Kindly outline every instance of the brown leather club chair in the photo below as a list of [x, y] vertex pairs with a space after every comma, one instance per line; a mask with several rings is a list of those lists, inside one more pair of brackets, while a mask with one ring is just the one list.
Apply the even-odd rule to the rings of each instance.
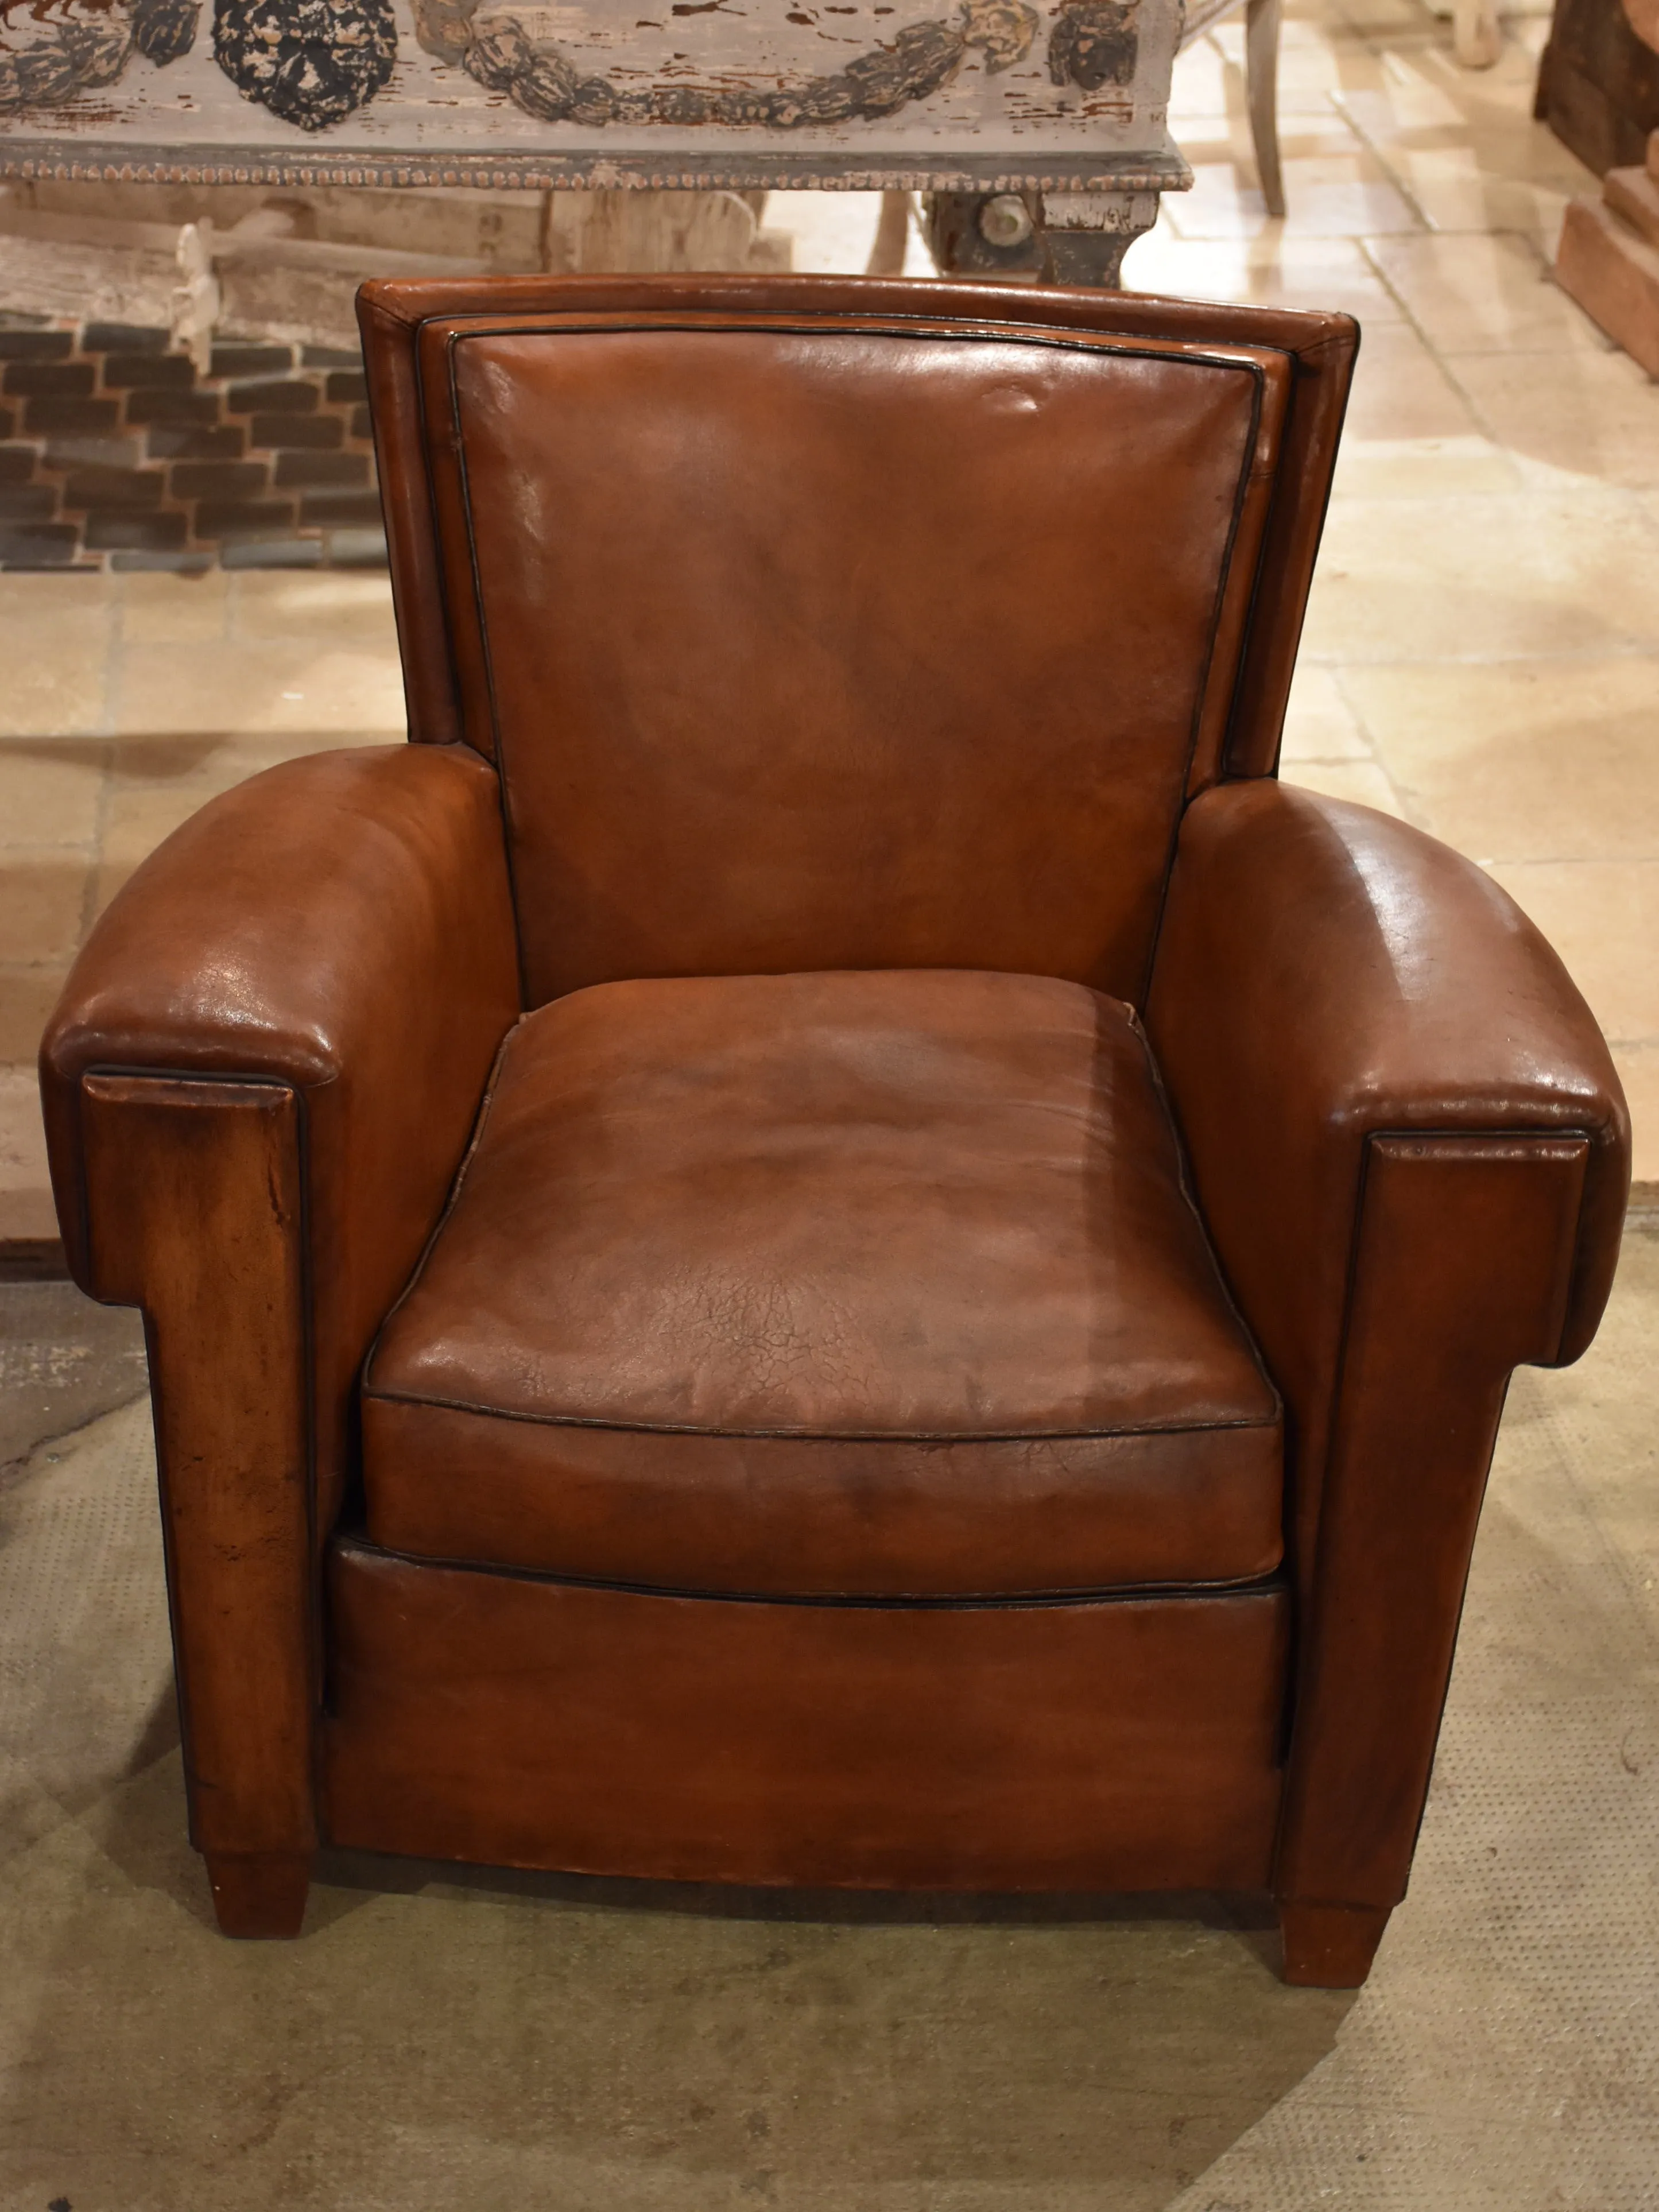
[[228, 1933], [296, 1933], [316, 1845], [698, 1881], [941, 1888], [1272, 1892], [1292, 1981], [1357, 1984], [1408, 1876], [1486, 1472], [1510, 1368], [1576, 1358], [1606, 1300], [1627, 1183], [1626, 1116], [1602, 1037], [1551, 948], [1483, 872], [1402, 823], [1279, 784], [1277, 744], [1358, 337], [1346, 317], [952, 284], [702, 276], [375, 283], [362, 302], [413, 742], [293, 762], [215, 799], [141, 868], [93, 933], [43, 1047], [55, 1192], [76, 1279], [146, 1314], [191, 1815]]

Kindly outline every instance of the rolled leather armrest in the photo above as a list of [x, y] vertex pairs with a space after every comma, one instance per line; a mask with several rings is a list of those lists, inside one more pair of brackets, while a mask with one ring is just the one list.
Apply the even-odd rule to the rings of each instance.
[[[129, 1303], [143, 1274], [143, 1255], [113, 1249], [118, 1225], [89, 1212], [83, 1139], [86, 1079], [95, 1073], [270, 1082], [295, 1095], [319, 1519], [325, 1528], [343, 1485], [351, 1381], [374, 1330], [414, 1265], [460, 1160], [500, 1040], [520, 1011], [515, 940], [496, 777], [489, 765], [464, 748], [383, 746], [310, 757], [268, 770], [209, 803], [143, 863], [100, 918], [75, 965], [41, 1045], [41, 1080], [54, 1194], [71, 1272], [90, 1294]], [[132, 1115], [131, 1176], [144, 1175], [143, 1117]]]
[[1407, 824], [1267, 780], [1219, 787], [1197, 799], [1184, 817], [1146, 1016], [1190, 1163], [1196, 1198], [1237, 1300], [1286, 1401], [1292, 1440], [1286, 1525], [1300, 1599], [1299, 1673], [1279, 1875], [1281, 1898], [1384, 1909], [1402, 1893], [1433, 1753], [1479, 1507], [1509, 1374], [1516, 1363], [1565, 1364], [1590, 1341], [1611, 1285], [1629, 1179], [1628, 1115], [1604, 1039], [1560, 962], [1531, 923], [1483, 871]]
[[55, 1200], [76, 1279], [94, 1297], [143, 1309], [191, 1836], [208, 1859], [223, 1926], [245, 1934], [296, 1933], [315, 1837], [315, 1731], [321, 1696], [319, 1551], [349, 1481], [355, 1376], [376, 1328], [416, 1263], [462, 1157], [498, 1043], [519, 1011], [515, 940], [496, 777], [485, 762], [459, 749], [386, 747], [304, 758], [258, 776], [207, 805], [141, 866], [100, 921], [75, 967], [41, 1047], [42, 1082]]

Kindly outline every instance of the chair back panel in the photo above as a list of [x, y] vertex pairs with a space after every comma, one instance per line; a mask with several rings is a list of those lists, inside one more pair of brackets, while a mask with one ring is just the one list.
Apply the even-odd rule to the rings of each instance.
[[502, 778], [529, 1004], [623, 976], [932, 965], [1056, 974], [1139, 1001], [1182, 806], [1220, 773], [1292, 377], [1282, 349], [970, 319], [640, 306], [625, 311], [423, 313], [416, 330], [421, 431], [459, 735], [498, 762]]

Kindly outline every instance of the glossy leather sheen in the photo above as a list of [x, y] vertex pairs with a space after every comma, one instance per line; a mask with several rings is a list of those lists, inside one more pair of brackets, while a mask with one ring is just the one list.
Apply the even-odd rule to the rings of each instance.
[[1310, 1564], [1339, 1374], [1367, 1139], [1376, 1133], [1585, 1133], [1591, 1144], [1581, 1222], [1562, 1289], [1560, 1336], [1540, 1357], [1575, 1358], [1592, 1335], [1610, 1287], [1629, 1176], [1629, 1117], [1608, 1051], [1591, 1014], [1547, 942], [1486, 872], [1419, 831], [1376, 811], [1264, 781], [1214, 790], [1187, 811], [1147, 1017], [1192, 1163], [1198, 1200], [1230, 1281], [1297, 1419], [1296, 1499], [1304, 1559]]
[[1285, 1589], [1055, 1605], [890, 1606], [738, 1602], [581, 1587], [394, 1559], [347, 1538], [330, 1556], [331, 1708], [322, 1724], [321, 1790], [326, 1832], [338, 1844], [442, 1857], [696, 1881], [1012, 1890], [1259, 1889], [1270, 1879], [1291, 1614]]
[[1291, 372], [1275, 350], [860, 318], [821, 331], [810, 319], [634, 317], [453, 318], [422, 330], [419, 359], [451, 633], [469, 741], [501, 763], [529, 1000], [632, 975], [939, 964], [1066, 975], [1138, 1000], [1182, 802], [1218, 772], [1270, 500]]
[[1276, 1398], [1224, 1297], [1189, 1200], [1142, 1034], [1122, 1005], [1058, 980], [954, 972], [885, 972], [628, 982], [580, 991], [528, 1017], [513, 1034], [453, 1210], [371, 1359], [362, 1413], [368, 1531], [388, 1548], [668, 1588], [831, 1594], [986, 1594], [1249, 1580], [1279, 1560], [1284, 1449]]
[[[464, 749], [375, 748], [327, 754], [274, 768], [209, 803], [139, 868], [94, 928], [42, 1042], [42, 1083], [54, 1192], [70, 1265], [82, 1287], [96, 1290], [91, 1229], [84, 1217], [79, 1127], [81, 1079], [90, 1070], [271, 1078], [291, 1085], [302, 1103], [304, 1268], [309, 1288], [319, 1533], [331, 1522], [349, 1470], [350, 1404], [363, 1352], [418, 1256], [464, 1151], [495, 1047], [518, 1012], [514, 936], [495, 775]], [[131, 1172], [146, 1172], [137, 1137]]]
[[478, 315], [659, 316], [799, 318], [832, 331], [848, 317], [925, 320], [1272, 350], [1288, 374], [1287, 410], [1237, 684], [1229, 712], [1225, 757], [1230, 774], [1260, 774], [1273, 765], [1359, 333], [1346, 314], [1165, 299], [1131, 293], [966, 283], [713, 274], [639, 277], [605, 275], [369, 283], [358, 299], [382, 483], [394, 489], [386, 519], [411, 734], [419, 742], [458, 740], [470, 705], [451, 647], [416, 350], [424, 328], [436, 319]]
[[54, 1190], [77, 1280], [147, 1312], [192, 1820], [228, 1930], [293, 1932], [315, 1843], [687, 1878], [980, 1887], [1275, 1887], [1292, 1979], [1358, 1982], [1410, 1869], [1485, 1478], [1510, 1370], [1582, 1352], [1609, 1288], [1628, 1174], [1628, 1121], [1603, 1041], [1553, 953], [1483, 872], [1400, 823], [1276, 785], [1272, 769], [1358, 338], [1347, 318], [1018, 288], [690, 276], [371, 284], [360, 301], [414, 746], [294, 763], [213, 802], [137, 873], [92, 933], [42, 1050]]

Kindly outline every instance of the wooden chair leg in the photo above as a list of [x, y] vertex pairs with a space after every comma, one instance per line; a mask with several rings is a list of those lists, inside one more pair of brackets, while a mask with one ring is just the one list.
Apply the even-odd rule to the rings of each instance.
[[1249, 0], [1246, 19], [1246, 88], [1249, 115], [1260, 184], [1268, 215], [1281, 220], [1286, 212], [1277, 125], [1277, 70], [1282, 0]]
[[908, 246], [911, 198], [909, 191], [883, 191], [878, 226], [865, 274], [873, 276], [895, 276], [902, 275]]
[[1453, 27], [1455, 58], [1464, 68], [1485, 68], [1495, 64], [1502, 51], [1502, 39], [1496, 0], [1454, 0]]
[[1389, 1916], [1389, 1910], [1281, 1902], [1279, 1910], [1284, 1958], [1284, 1979], [1290, 1985], [1333, 1989], [1357, 1989], [1364, 1984]]
[[204, 1854], [218, 1926], [224, 1936], [246, 1939], [291, 1939], [300, 1935], [305, 1911], [312, 1868], [310, 1855], [265, 1854], [246, 1855], [211, 1852]]

